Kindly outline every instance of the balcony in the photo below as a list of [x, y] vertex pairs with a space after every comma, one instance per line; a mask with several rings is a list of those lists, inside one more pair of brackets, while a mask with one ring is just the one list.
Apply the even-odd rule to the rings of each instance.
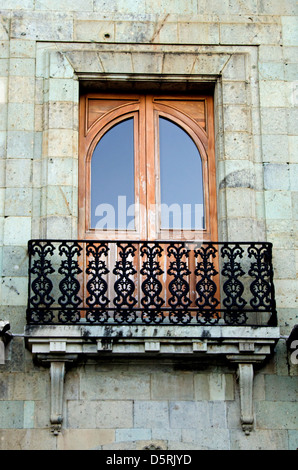
[[29, 244], [29, 289], [27, 315], [27, 324], [44, 325], [56, 324], [65, 325], [83, 324], [92, 325], [131, 325], [136, 324], [163, 326], [187, 325], [272, 326], [277, 325], [274, 293], [272, 259], [272, 247], [270, 243], [236, 243], [188, 242], [99, 241], [31, 240]]
[[272, 355], [279, 337], [274, 294], [272, 256], [272, 247], [270, 243], [249, 242], [245, 243], [180, 242], [60, 240], [31, 240], [29, 244], [29, 286], [26, 329], [25, 334], [27, 347], [41, 364], [50, 365], [51, 377], [51, 421], [53, 432], [58, 433], [61, 428], [63, 412], [63, 382], [67, 363], [76, 363], [81, 357], [104, 360], [113, 357], [169, 358], [174, 361], [190, 360], [196, 363], [215, 361], [217, 367], [222, 361], [237, 364], [240, 390], [241, 422], [244, 432], [249, 433], [253, 425], [253, 366], [263, 362]]

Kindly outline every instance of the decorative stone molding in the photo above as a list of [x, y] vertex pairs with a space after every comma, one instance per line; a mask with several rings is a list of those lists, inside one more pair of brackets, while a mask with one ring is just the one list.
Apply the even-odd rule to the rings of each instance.
[[50, 364], [51, 384], [51, 424], [54, 435], [60, 431], [63, 419], [63, 386], [65, 374], [65, 364], [74, 363], [86, 358], [121, 357], [164, 358], [184, 358], [193, 362], [226, 360], [237, 364], [240, 390], [241, 418], [242, 427], [245, 433], [249, 434], [253, 426], [253, 364], [260, 364], [273, 354], [273, 350], [280, 336], [278, 327], [265, 327], [255, 328], [251, 327], [205, 326], [176, 326], [172, 327], [162, 326], [89, 326], [32, 326], [28, 325], [25, 334], [27, 347], [41, 364]]

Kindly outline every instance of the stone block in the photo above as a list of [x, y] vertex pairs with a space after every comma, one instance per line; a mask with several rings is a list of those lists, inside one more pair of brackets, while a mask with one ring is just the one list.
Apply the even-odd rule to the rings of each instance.
[[57, 439], [57, 450], [94, 450], [100, 448], [101, 446], [109, 444], [114, 442], [115, 438], [115, 431], [111, 429], [84, 429], [80, 430], [76, 429], [62, 429], [62, 431], [59, 435]]
[[276, 304], [277, 308], [293, 308], [297, 301], [297, 281], [289, 279], [275, 279], [275, 288]]
[[5, 188], [0, 188], [0, 216], [4, 216], [5, 199], [5, 190], [6, 192]]
[[209, 375], [209, 400], [214, 401], [234, 400], [234, 378], [232, 374], [225, 374], [213, 373]]
[[71, 79], [53, 78], [49, 78], [49, 101], [69, 102], [74, 100], [74, 81]]
[[194, 444], [199, 451], [199, 449], [210, 450], [230, 450], [230, 437], [228, 429], [224, 429], [202, 428], [198, 427], [197, 429], [183, 429], [182, 434], [182, 443], [186, 442], [188, 444]]
[[10, 65], [9, 72], [11, 77], [34, 77], [35, 75], [35, 59], [31, 58], [23, 58], [17, 57], [19, 58], [11, 58], [10, 61]]
[[146, 43], [151, 42], [154, 37], [155, 31], [155, 25], [153, 22], [145, 21], [118, 21], [115, 26], [115, 42], [120, 43]]
[[287, 442], [287, 431], [271, 430], [264, 430], [254, 429], [249, 436], [245, 435], [242, 430], [231, 430], [231, 450], [287, 450], [288, 447]]
[[65, 239], [75, 237], [76, 239], [76, 233], [74, 230], [74, 222], [76, 226], [77, 224], [76, 220], [75, 223], [72, 217], [62, 216], [53, 216], [43, 217], [41, 220], [41, 227], [42, 233], [46, 234], [46, 237], [54, 239]]
[[53, 78], [62, 78], [66, 79], [73, 78], [74, 72], [72, 67], [64, 54], [60, 52], [55, 52], [57, 53], [52, 52], [49, 58], [50, 62], [49, 69], [49, 76]]
[[5, 216], [30, 216], [32, 213], [32, 188], [6, 188], [5, 209]]
[[296, 430], [291, 430], [289, 431], [288, 432], [289, 442], [288, 449], [291, 450], [297, 450], [298, 448], [298, 431]]
[[261, 107], [261, 122], [262, 134], [273, 135], [279, 135], [288, 133], [287, 124], [287, 115], [286, 108], [267, 108]]
[[245, 45], [250, 44], [250, 45], [269, 44], [281, 44], [281, 26], [277, 23], [261, 23], [263, 24], [255, 23], [238, 23], [240, 24], [232, 23], [228, 24], [220, 23], [220, 40], [221, 44], [241, 44]]
[[290, 173], [288, 164], [279, 164], [275, 163], [273, 164], [269, 163], [264, 165], [264, 188], [267, 190], [289, 190], [290, 186]]
[[103, 400], [108, 398], [111, 399], [129, 399], [134, 400], [143, 399], [145, 400], [150, 398], [150, 377], [143, 374], [142, 375], [122, 373], [119, 373], [105, 373], [87, 374], [81, 376], [81, 389], [80, 387], [81, 398], [88, 400], [96, 400], [94, 399]]
[[157, 439], [164, 440], [170, 442], [181, 442], [182, 438], [182, 431], [181, 429], [177, 429], [160, 427], [161, 428], [152, 428], [152, 439]]
[[250, 217], [248, 216], [254, 217], [254, 206], [255, 208], [254, 199], [254, 191], [250, 189], [246, 188], [227, 188], [226, 192], [226, 196], [227, 212], [231, 218], [234, 217]]
[[24, 401], [10, 401], [4, 400], [0, 402], [0, 429], [19, 429], [23, 428], [24, 414]]
[[48, 169], [47, 180], [48, 185], [56, 186], [65, 185], [72, 185], [74, 181], [76, 164], [77, 163], [70, 158], [49, 158], [47, 168]]
[[34, 103], [8, 103], [8, 121], [7, 125], [9, 130], [14, 131], [14, 130], [29, 131], [34, 131]]
[[28, 260], [27, 247], [23, 246], [17, 247], [19, 246], [3, 246], [3, 276], [12, 277], [26, 277], [28, 272]]
[[297, 17], [293, 16], [292, 17], [284, 16], [281, 18], [282, 28], [282, 33], [283, 45], [288, 46], [297, 46], [298, 44], [298, 24]]
[[4, 245], [15, 245], [19, 246], [23, 245], [27, 245], [27, 241], [30, 239], [31, 231], [31, 221], [30, 217], [10, 217], [5, 218], [4, 229]]
[[297, 135], [298, 121], [298, 105], [297, 107], [298, 102], [297, 100], [295, 108], [294, 106], [287, 108], [287, 126], [288, 134], [293, 136]]
[[0, 77], [0, 103], [7, 103], [8, 95], [7, 93], [8, 79], [7, 77]]
[[289, 160], [289, 152], [288, 148], [289, 136], [282, 134], [270, 135], [262, 134], [262, 145], [263, 161], [270, 163], [287, 163]]
[[8, 388], [10, 400], [15, 400], [24, 401], [24, 403], [28, 403], [28, 407], [30, 408], [30, 401], [48, 400], [49, 386], [50, 379], [49, 377], [48, 370], [46, 370], [42, 372], [35, 372], [37, 371], [29, 372], [29, 371], [24, 373], [20, 372], [15, 373], [11, 373], [8, 378]]
[[68, 12], [75, 11], [93, 11], [93, 0], [65, 0], [62, 4], [60, 0], [36, 0], [35, 5], [35, 10], [58, 11], [64, 11]]
[[26, 39], [40, 41], [71, 41], [73, 37], [73, 19], [71, 13], [55, 12], [45, 12], [41, 11], [29, 12], [20, 10], [14, 12], [11, 22], [11, 38], [20, 39]]
[[170, 427], [174, 429], [195, 429], [199, 427], [202, 428], [208, 428], [210, 425], [208, 413], [208, 402], [206, 401], [199, 402], [189, 401], [176, 401], [170, 402], [169, 412], [170, 420]]
[[56, 450], [56, 440], [53, 436], [48, 429], [7, 429], [0, 431], [0, 450], [44, 450]]
[[15, 131], [9, 131], [7, 134], [7, 158], [24, 158], [29, 159], [33, 157], [34, 149], [34, 133], [30, 131], [22, 131], [19, 130]]
[[29, 401], [25, 401], [24, 404], [24, 428], [34, 428], [34, 420], [35, 406], [35, 402], [31, 400]]
[[72, 428], [79, 428], [94, 429], [104, 428], [102, 429], [113, 428], [117, 429], [126, 428], [131, 428], [133, 425], [133, 401], [114, 400], [116, 401], [108, 400], [99, 402], [97, 401], [89, 401], [85, 400], [83, 401], [69, 401], [67, 408], [67, 427]]
[[136, 429], [116, 429], [115, 434], [115, 441], [118, 442], [122, 442], [144, 440], [150, 440], [151, 438], [151, 430], [149, 429], [143, 429], [140, 428]]
[[240, 106], [232, 105], [225, 105], [223, 108], [223, 120], [224, 130], [230, 132], [251, 132], [251, 121], [250, 110], [248, 107], [239, 105]]
[[19, 188], [30, 187], [32, 182], [32, 173], [31, 175], [32, 167], [32, 161], [29, 159], [23, 159], [20, 158], [16, 159], [8, 159], [6, 162], [6, 187]]
[[2, 281], [2, 305], [9, 306], [24, 306], [27, 304], [28, 296], [28, 282], [26, 277], [5, 277]]
[[59, 102], [50, 102], [49, 106], [48, 115], [48, 124], [49, 128], [54, 129], [73, 129], [74, 106], [72, 102], [63, 102], [57, 101]]
[[93, 20], [93, 16], [90, 19], [86, 20], [79, 19], [75, 20], [74, 25], [74, 39], [78, 41], [86, 41], [107, 42], [115, 40], [115, 21], [105, 21]]
[[178, 26], [178, 31], [180, 43], [185, 44], [219, 44], [219, 25], [216, 23], [189, 22], [184, 23], [179, 21]]
[[291, 196], [292, 208], [293, 220], [298, 220], [298, 192], [292, 192]]
[[3, 41], [9, 40], [9, 27], [10, 17], [7, 15], [3, 14], [1, 15], [0, 24], [0, 40]]
[[265, 193], [266, 215], [267, 219], [291, 219], [291, 194], [286, 191], [282, 191], [266, 190]]
[[153, 428], [160, 429], [169, 428], [169, 418], [168, 401], [149, 401], [144, 400], [140, 401], [135, 401], [134, 406], [134, 428]]
[[296, 267], [292, 260], [295, 258], [295, 250], [284, 249], [280, 249], [274, 248], [274, 276], [279, 279], [295, 279], [296, 275]]
[[50, 216], [59, 216], [57, 215], [65, 216], [69, 216], [76, 210], [73, 206], [73, 186], [47, 186], [45, 215]]
[[237, 160], [248, 159], [251, 153], [252, 139], [250, 134], [246, 132], [225, 132], [224, 137], [224, 153], [225, 159]]
[[259, 72], [261, 80], [283, 80], [285, 76], [284, 65], [281, 58], [281, 62], [272, 62], [274, 61], [269, 62], [269, 60], [267, 57], [268, 62], [260, 62], [259, 65]]
[[192, 373], [186, 373], [177, 374], [171, 373], [163, 373], [161, 374], [157, 373], [153, 373], [151, 379], [151, 398], [154, 400], [164, 400], [168, 399], [175, 400], [193, 400], [194, 396], [193, 375]]
[[277, 429], [282, 430], [297, 430], [297, 402], [266, 401], [265, 401], [255, 403], [256, 427], [258, 429], [269, 429], [273, 430]]
[[298, 388], [298, 377], [290, 377], [271, 375], [266, 375], [265, 380], [266, 400], [271, 401], [293, 402], [297, 402]]
[[36, 47], [35, 41], [26, 40], [20, 39], [12, 39], [10, 42], [10, 55], [12, 58], [33, 59], [35, 58], [35, 45]]
[[285, 106], [286, 102], [286, 97], [285, 82], [280, 80], [260, 80], [260, 103], [262, 107], [281, 107]]
[[290, 171], [290, 187], [292, 191], [298, 191], [298, 164], [291, 163], [289, 167]]

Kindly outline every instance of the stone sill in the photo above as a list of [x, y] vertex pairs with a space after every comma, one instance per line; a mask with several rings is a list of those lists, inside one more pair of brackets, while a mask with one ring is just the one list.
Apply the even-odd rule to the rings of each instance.
[[125, 356], [136, 355], [149, 356], [153, 354], [157, 356], [196, 356], [201, 355], [206, 356], [223, 355], [230, 359], [230, 355], [244, 356], [242, 360], [250, 355], [250, 361], [255, 362], [263, 361], [267, 356], [271, 355], [280, 336], [279, 327], [247, 327], [211, 326], [144, 326], [112, 325], [106, 326], [91, 325], [86, 326], [78, 325], [46, 325], [42, 326], [28, 325], [25, 330], [26, 344], [33, 355], [87, 355], [91, 356], [105, 354], [116, 356]]

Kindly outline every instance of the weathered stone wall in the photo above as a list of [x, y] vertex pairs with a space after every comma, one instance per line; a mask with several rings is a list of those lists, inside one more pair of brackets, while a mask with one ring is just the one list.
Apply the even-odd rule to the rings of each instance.
[[[23, 335], [27, 300], [27, 241], [31, 238], [52, 237], [56, 238], [75, 237], [77, 228], [77, 183], [79, 77], [93, 78], [102, 74], [111, 79], [119, 74], [152, 79], [152, 74], [165, 82], [172, 77], [201, 82], [212, 79], [215, 83], [215, 108], [219, 238], [225, 240], [267, 240], [273, 242], [277, 310], [282, 335], [287, 336], [297, 321], [297, 225], [298, 215], [297, 105], [298, 101], [297, 76], [297, 6], [295, 0], [196, 0], [186, 1], [140, 0], [136, 1], [118, 0], [4, 0], [1, 5], [0, 30], [0, 287], [1, 304], [0, 319], [9, 320], [14, 335]], [[115, 448], [141, 448], [152, 442], [169, 449], [209, 448], [214, 449], [252, 448], [297, 449], [296, 399], [297, 395], [297, 368], [287, 353], [285, 341], [281, 339], [271, 362], [256, 372], [254, 400], [255, 428], [249, 437], [244, 435], [239, 425], [239, 401], [235, 370], [225, 365], [192, 364], [188, 367], [171, 363], [99, 362], [73, 368], [66, 375], [64, 429], [57, 438], [49, 432], [49, 371], [33, 364], [31, 354], [25, 349], [23, 336], [15, 336], [6, 350], [6, 364], [0, 366], [0, 431], [2, 448]]]

